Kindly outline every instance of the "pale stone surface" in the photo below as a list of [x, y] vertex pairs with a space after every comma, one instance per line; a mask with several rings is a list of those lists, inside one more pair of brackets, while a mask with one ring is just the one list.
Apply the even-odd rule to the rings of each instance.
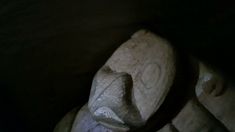
[[[167, 104], [165, 100], [167, 95], [169, 94], [176, 77], [176, 61], [175, 52], [168, 42], [161, 38], [147, 31], [141, 30], [133, 35], [131, 39], [126, 42], [118, 48], [100, 70], [96, 74], [93, 80], [88, 105], [83, 106], [81, 110], [78, 112], [74, 110], [65, 116], [57, 126], [54, 132], [125, 132], [131, 130], [141, 131], [139, 127], [143, 126], [143, 130], [145, 122], [155, 113], [160, 111], [159, 108], [164, 105]], [[176, 116], [170, 118], [163, 125], [167, 122], [165, 126], [156, 132], [225, 132], [230, 131], [235, 132], [234, 123], [235, 125], [235, 104], [233, 100], [235, 96], [235, 89], [230, 84], [226, 84], [222, 77], [206, 67], [201, 63], [199, 63], [199, 73], [198, 80], [193, 79], [196, 84], [192, 83], [194, 89], [195, 85], [195, 91], [196, 97], [190, 93], [186, 104]], [[158, 120], [162, 121], [163, 117]], [[195, 74], [195, 78], [197, 78], [197, 74]], [[194, 90], [190, 90], [193, 94]], [[174, 111], [174, 109], [170, 109], [170, 111]], [[167, 114], [166, 110], [163, 114]], [[169, 105], [173, 105], [171, 102]]]
[[107, 127], [113, 126], [126, 127], [137, 127], [143, 125], [148, 120], [150, 116], [156, 112], [163, 102], [171, 87], [175, 76], [175, 56], [174, 51], [167, 41], [147, 31], [141, 30], [133, 35], [132, 38], [120, 46], [97, 73], [94, 78], [90, 95], [88, 106], [93, 117]]
[[119, 131], [114, 131], [110, 129], [106, 128], [105, 127], [101, 125], [93, 119], [87, 107], [87, 105], [84, 105], [79, 111], [77, 115], [76, 116], [74, 121], [70, 132], [117, 132]]
[[228, 128], [231, 132], [235, 132], [235, 99], [234, 101], [235, 95], [235, 87], [231, 84], [226, 83], [221, 76], [217, 74], [213, 71], [208, 69], [205, 65], [201, 64], [200, 65], [200, 71], [199, 80], [197, 84], [196, 89], [197, 96], [199, 100], [212, 114]]
[[181, 132], [227, 132], [227, 129], [218, 121], [200, 104], [194, 99], [193, 99], [188, 102], [177, 116], [173, 119], [172, 123], [175, 127], [175, 128]]
[[93, 119], [88, 109], [87, 105], [86, 103], [78, 112], [78, 108], [74, 109], [65, 115], [63, 119], [57, 124], [53, 132], [125, 132], [129, 129], [125, 129], [117, 130], [119, 129], [113, 130], [109, 129], [103, 126], [99, 123]]

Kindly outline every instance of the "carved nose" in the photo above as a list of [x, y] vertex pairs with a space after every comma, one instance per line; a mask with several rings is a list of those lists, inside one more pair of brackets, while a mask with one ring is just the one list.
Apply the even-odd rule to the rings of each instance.
[[128, 92], [131, 90], [132, 80], [130, 76], [130, 75], [123, 73], [117, 73], [114, 72], [110, 73], [100, 73], [103, 74], [108, 74], [106, 75], [99, 76], [103, 78], [97, 78], [96, 82], [93, 87], [94, 88], [95, 88], [92, 99], [89, 102], [90, 110], [93, 114], [94, 116], [102, 118], [112, 118], [119, 122], [124, 122], [120, 120], [122, 119], [118, 119], [118, 115], [114, 113], [120, 113], [125, 108], [128, 101], [129, 101], [127, 97]]
[[[132, 79], [130, 75], [126, 73], [108, 72], [101, 73], [94, 80], [92, 88], [92, 92], [90, 96], [90, 99], [88, 104], [90, 111], [95, 119], [100, 122], [109, 127], [113, 125], [119, 126], [121, 127], [125, 127], [125, 124], [132, 124], [132, 119], [128, 119], [127, 116], [130, 117], [136, 118], [137, 117], [139, 118], [134, 110], [136, 108], [132, 108], [131, 94], [132, 86]], [[133, 116], [129, 115], [132, 114]]]

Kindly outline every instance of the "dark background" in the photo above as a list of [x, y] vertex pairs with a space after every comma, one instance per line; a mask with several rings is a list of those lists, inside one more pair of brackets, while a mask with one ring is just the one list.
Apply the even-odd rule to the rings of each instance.
[[60, 120], [63, 115], [74, 107], [82, 105], [87, 101], [92, 78], [95, 73], [116, 48], [130, 37], [137, 29], [146, 28], [168, 39], [176, 48], [189, 53], [211, 65], [223, 73], [230, 80], [234, 81], [235, 65], [234, 61], [235, 53], [234, 49], [235, 38], [234, 34], [235, 28], [234, 19], [235, 13], [234, 6], [231, 1], [201, 0], [153, 0], [151, 1], [143, 0], [56, 0], [1, 0], [0, 3], [0, 106], [0, 132], [7, 132], [11, 131], [20, 132], [51, 132], [56, 123]]

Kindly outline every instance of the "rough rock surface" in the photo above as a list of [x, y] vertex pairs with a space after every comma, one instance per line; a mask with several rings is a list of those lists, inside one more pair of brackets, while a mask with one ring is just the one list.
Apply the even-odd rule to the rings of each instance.
[[158, 132], [178, 132], [178, 130], [171, 124], [166, 124], [164, 127], [157, 131]]
[[230, 131], [235, 132], [235, 125], [234, 127], [235, 121], [235, 103], [234, 99], [235, 95], [235, 89], [234, 85], [231, 84], [226, 81], [219, 75], [213, 71], [209, 69], [204, 65], [200, 63], [200, 73], [199, 80], [197, 84], [196, 89], [197, 96], [199, 100], [205, 107], [207, 109], [220, 121], [227, 127]]
[[215, 132], [228, 132], [226, 128], [209, 113], [206, 109], [202, 107], [202, 105], [197, 102], [196, 99], [193, 99], [189, 101], [177, 116], [173, 119], [172, 123], [176, 128], [178, 130], [181, 132], [210, 132], [208, 131]]

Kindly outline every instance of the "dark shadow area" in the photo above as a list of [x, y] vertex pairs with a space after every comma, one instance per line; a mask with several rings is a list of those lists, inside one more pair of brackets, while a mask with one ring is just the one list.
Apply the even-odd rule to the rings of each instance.
[[234, 46], [235, 39], [234, 35], [235, 27], [234, 21], [235, 11], [235, 7], [230, 1], [200, 0], [182, 1], [184, 0], [122, 0], [101, 0], [97, 1], [87, 0], [69, 0], [65, 1], [59, 0], [44, 1], [40, 0], [0, 0], [0, 91], [1, 105], [0, 132], [7, 132], [15, 131], [22, 132], [51, 132], [56, 124], [68, 111], [77, 106], [82, 106], [88, 99], [89, 92], [93, 76], [117, 47], [131, 36], [135, 31], [141, 28], [146, 28], [168, 39], [176, 48], [189, 53], [202, 60], [220, 71], [230, 80], [234, 80], [235, 68], [235, 64], [233, 61], [235, 57]]

